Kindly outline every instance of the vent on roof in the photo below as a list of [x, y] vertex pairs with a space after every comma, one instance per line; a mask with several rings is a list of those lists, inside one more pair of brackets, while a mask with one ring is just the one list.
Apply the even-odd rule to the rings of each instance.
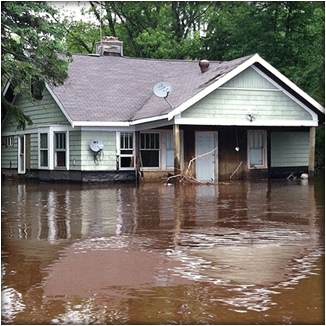
[[206, 72], [208, 70], [210, 63], [208, 60], [201, 60], [199, 63], [200, 68], [202, 73]]
[[96, 42], [96, 54], [100, 55], [115, 56], [123, 56], [123, 42], [118, 40], [118, 38], [111, 36], [103, 36], [101, 42]]

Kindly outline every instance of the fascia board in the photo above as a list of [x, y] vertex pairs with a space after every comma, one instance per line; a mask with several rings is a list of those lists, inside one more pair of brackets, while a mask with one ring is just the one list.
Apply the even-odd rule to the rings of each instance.
[[159, 128], [173, 125], [173, 121], [168, 121], [167, 118], [164, 120], [158, 120], [150, 122], [144, 123], [146, 124], [141, 124], [135, 125], [135, 131], [141, 131], [146, 130]]
[[146, 118], [135, 120], [131, 122], [130, 121], [130, 125], [134, 125], [143, 124], [150, 122], [161, 120], [167, 119], [168, 118], [168, 114], [166, 114], [164, 115], [156, 116], [148, 118]]
[[243, 63], [209, 86], [208, 86], [199, 93], [188, 100], [179, 106], [168, 114], [168, 120], [170, 120], [175, 116], [181, 113], [211, 93], [227, 82], [234, 77], [252, 65], [256, 62], [257, 62], [260, 57], [258, 54], [253, 55], [253, 56]]
[[121, 122], [103, 121], [74, 121], [73, 124], [74, 127], [78, 126], [79, 127], [129, 127], [131, 123], [127, 122]]
[[95, 131], [99, 132], [100, 131], [107, 132], [112, 131], [117, 132], [115, 131], [124, 132], [133, 132], [135, 131], [135, 127], [127, 126], [118, 127], [120, 126], [101, 126], [95, 125], [97, 126], [85, 126], [77, 127], [81, 129], [79, 130], [86, 131]]

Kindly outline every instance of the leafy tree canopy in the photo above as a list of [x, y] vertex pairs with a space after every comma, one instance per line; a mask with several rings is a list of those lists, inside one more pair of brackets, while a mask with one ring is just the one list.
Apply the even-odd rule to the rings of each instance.
[[[64, 53], [65, 51], [62, 40], [66, 32], [62, 25], [54, 18], [58, 12], [44, 2], [31, 2], [9, 1], [1, 3], [1, 47], [2, 89], [9, 80], [12, 90], [12, 95], [20, 94], [30, 101], [40, 97], [41, 92], [45, 82], [51, 83], [55, 85], [62, 84], [68, 76], [67, 71], [68, 65], [68, 61], [58, 56], [58, 53]], [[20, 109], [12, 104], [9, 98], [2, 97], [2, 123], [10, 114], [17, 122], [19, 128], [25, 128], [26, 123], [32, 124], [30, 118], [23, 113]]]

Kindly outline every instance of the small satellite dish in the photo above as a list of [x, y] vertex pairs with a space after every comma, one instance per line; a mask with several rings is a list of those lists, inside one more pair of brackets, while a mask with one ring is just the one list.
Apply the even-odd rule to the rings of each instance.
[[168, 96], [172, 89], [171, 85], [167, 82], [158, 82], [153, 88], [153, 93], [158, 97], [166, 98]]
[[97, 152], [103, 149], [104, 148], [104, 144], [102, 140], [100, 139], [94, 139], [89, 142], [90, 149], [95, 152]]

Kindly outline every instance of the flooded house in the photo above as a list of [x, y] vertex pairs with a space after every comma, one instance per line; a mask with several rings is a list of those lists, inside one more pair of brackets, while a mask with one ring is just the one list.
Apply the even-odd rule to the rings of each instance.
[[33, 102], [26, 101], [19, 95], [14, 96], [9, 82], [3, 90], [5, 96], [22, 109], [34, 122], [24, 130], [17, 130], [15, 121], [6, 120], [2, 130], [2, 175], [49, 181], [112, 182], [135, 181], [140, 176], [146, 181], [158, 181], [170, 174], [176, 174], [190, 166], [195, 177], [200, 181], [209, 182], [230, 179], [260, 179], [286, 177], [290, 174], [313, 173], [314, 167], [315, 128], [324, 124], [324, 108], [257, 54], [228, 61], [199, 61], [144, 59], [123, 56], [123, 43], [114, 38], [104, 37], [97, 45], [97, 53], [92, 55], [73, 54], [69, 69], [69, 77], [63, 85], [56, 87], [46, 84], [42, 94], [37, 94]]

